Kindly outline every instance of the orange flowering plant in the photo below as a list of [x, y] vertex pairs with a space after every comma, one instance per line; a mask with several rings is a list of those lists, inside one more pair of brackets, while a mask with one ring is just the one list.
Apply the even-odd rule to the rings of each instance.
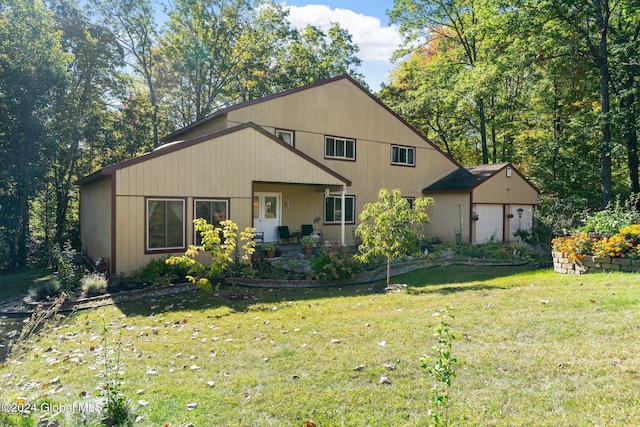
[[587, 255], [591, 254], [591, 246], [594, 240], [593, 238], [589, 237], [587, 233], [581, 233], [580, 235], [567, 237], [557, 237], [552, 240], [552, 245], [553, 251], [565, 253], [567, 258], [573, 262], [575, 262], [585, 258]]
[[552, 246], [554, 251], [564, 253], [567, 258], [574, 263], [583, 259], [588, 255], [592, 255], [601, 257], [622, 258], [628, 258], [635, 259], [640, 258], [640, 242], [637, 238], [631, 237], [627, 234], [621, 233], [615, 234], [609, 237], [597, 238], [591, 237], [586, 233], [581, 233], [580, 235], [567, 237], [558, 237], [552, 240]]
[[615, 234], [613, 236], [599, 240], [595, 240], [592, 245], [592, 254], [596, 256], [613, 258], [617, 257], [622, 258], [637, 258], [640, 251], [640, 244], [637, 248], [632, 242], [632, 241], [623, 234]]

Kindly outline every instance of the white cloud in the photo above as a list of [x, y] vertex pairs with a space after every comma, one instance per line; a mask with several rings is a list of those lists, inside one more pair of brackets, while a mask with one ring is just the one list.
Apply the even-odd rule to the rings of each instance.
[[352, 35], [353, 41], [360, 49], [358, 56], [364, 61], [388, 61], [395, 50], [399, 47], [403, 40], [396, 26], [383, 26], [379, 18], [364, 15], [348, 9], [337, 8], [333, 9], [325, 5], [314, 4], [300, 7], [283, 5], [289, 10], [289, 20], [294, 28], [303, 28], [309, 24], [320, 28], [326, 31], [333, 22], [337, 22]]

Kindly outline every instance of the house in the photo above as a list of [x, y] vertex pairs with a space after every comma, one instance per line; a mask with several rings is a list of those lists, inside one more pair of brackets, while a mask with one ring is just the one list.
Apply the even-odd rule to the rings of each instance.
[[[352, 234], [364, 204], [375, 201], [381, 188], [398, 189], [410, 200], [423, 195], [423, 190], [435, 195], [436, 203], [428, 212], [433, 221], [426, 231], [445, 240], [453, 240], [459, 227], [464, 241], [473, 241], [479, 227], [471, 225], [472, 209], [483, 210], [482, 214], [504, 216], [506, 207], [525, 206], [528, 216], [537, 202], [537, 192], [511, 165], [503, 167], [511, 172], [508, 182], [514, 193], [526, 190], [527, 198], [512, 198], [500, 188], [505, 178], [463, 167], [450, 158], [349, 76], [335, 78], [223, 109], [164, 138], [165, 144], [148, 154], [103, 168], [79, 180], [82, 249], [90, 258], [109, 258], [111, 272], [129, 273], [142, 267], [155, 258], [184, 252], [188, 245], [199, 242], [192, 225], [193, 219], [203, 217], [212, 223], [229, 218], [242, 228], [254, 226], [263, 241], [279, 241], [277, 227], [282, 224], [298, 230], [304, 224], [312, 224], [322, 242], [353, 243]], [[482, 181], [463, 189], [450, 187], [451, 177], [456, 174], [483, 176]], [[509, 237], [503, 229], [497, 239]], [[530, 224], [526, 215], [521, 224]]]

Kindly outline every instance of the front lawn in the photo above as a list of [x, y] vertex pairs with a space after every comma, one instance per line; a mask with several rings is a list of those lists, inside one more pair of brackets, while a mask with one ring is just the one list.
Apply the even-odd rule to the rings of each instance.
[[[384, 284], [297, 290], [223, 288], [218, 296], [198, 291], [78, 312], [37, 342], [23, 359], [0, 368], [2, 404], [23, 397], [26, 402], [72, 403], [100, 395], [100, 372], [104, 366], [103, 326], [107, 322], [107, 347], [115, 350], [119, 339], [122, 343], [123, 390], [143, 426], [196, 425], [298, 426], [310, 419], [320, 426], [427, 426], [431, 381], [419, 360], [435, 344], [433, 312], [452, 305], [453, 354], [458, 361], [451, 391], [450, 424], [459, 426], [532, 425], [574, 426], [583, 425], [633, 425], [640, 421], [640, 276], [632, 274], [596, 274], [569, 276], [523, 267], [454, 266], [429, 268], [394, 278], [393, 282], [409, 284], [406, 290], [383, 293]], [[59, 414], [65, 425], [79, 424], [79, 414]], [[390, 383], [379, 382], [386, 375]]]

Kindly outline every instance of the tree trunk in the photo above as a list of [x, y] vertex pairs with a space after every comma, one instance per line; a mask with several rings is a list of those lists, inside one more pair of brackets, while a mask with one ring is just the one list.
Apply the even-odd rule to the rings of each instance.
[[629, 190], [634, 193], [640, 193], [639, 169], [638, 148], [638, 143], [637, 132], [635, 128], [629, 128], [626, 133], [626, 137], [628, 161]]
[[387, 261], [386, 281], [387, 286], [391, 285], [390, 284], [390, 274], [391, 258], [392, 257], [388, 256]]
[[478, 105], [478, 109], [480, 129], [480, 133], [482, 154], [482, 164], [489, 164], [489, 158], [487, 142], [486, 127], [486, 120], [484, 108], [484, 99], [480, 97], [477, 101]]
[[606, 55], [606, 37], [603, 35], [600, 48], [602, 56], [599, 64], [600, 80], [601, 121], [602, 125], [601, 160], [601, 191], [602, 197], [601, 204], [601, 208], [605, 209], [612, 197], [612, 165], [611, 161], [612, 149], [610, 118], [610, 92], [609, 94], [610, 80], [608, 62]]

